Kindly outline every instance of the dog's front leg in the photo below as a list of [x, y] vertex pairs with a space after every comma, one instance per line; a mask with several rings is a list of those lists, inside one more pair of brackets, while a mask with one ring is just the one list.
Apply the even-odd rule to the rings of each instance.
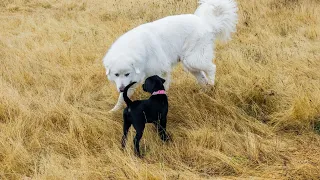
[[[114, 109], [109, 110], [112, 112], [118, 111], [122, 106], [124, 103], [123, 97], [123, 93], [121, 92], [119, 95], [118, 100], [116, 104], [113, 108]], [[127, 95], [129, 98], [133, 95], [135, 88], [136, 87], [133, 87], [129, 89]]]
[[207, 69], [205, 70], [207, 75], [208, 75], [208, 80], [209, 84], [213, 86], [215, 82], [216, 69], [216, 65], [214, 64], [210, 64], [212, 65], [208, 65]]
[[123, 98], [123, 94], [122, 91], [119, 95], [118, 100], [116, 104], [110, 111], [113, 112], [119, 110], [122, 106], [124, 101]]
[[166, 132], [166, 125], [167, 121], [166, 117], [163, 118], [162, 119], [161, 117], [160, 122], [156, 122], [154, 123], [158, 131], [158, 133], [162, 141], [168, 141], [169, 139]]

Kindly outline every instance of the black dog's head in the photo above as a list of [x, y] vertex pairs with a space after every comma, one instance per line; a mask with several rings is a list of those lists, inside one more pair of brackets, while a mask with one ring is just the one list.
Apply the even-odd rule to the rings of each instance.
[[152, 94], [154, 92], [160, 90], [164, 90], [163, 82], [164, 84], [165, 80], [160, 77], [156, 75], [149, 77], [145, 80], [145, 82], [142, 86], [143, 90], [146, 92], [148, 92]]

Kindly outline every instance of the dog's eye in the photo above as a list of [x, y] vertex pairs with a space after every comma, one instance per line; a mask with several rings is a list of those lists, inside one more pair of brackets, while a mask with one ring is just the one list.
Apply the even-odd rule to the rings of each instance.
[[120, 74], [116, 73], [115, 76], [118, 77], [119, 75]]
[[124, 75], [127, 76], [125, 77], [129, 76], [130, 73], [128, 73]]

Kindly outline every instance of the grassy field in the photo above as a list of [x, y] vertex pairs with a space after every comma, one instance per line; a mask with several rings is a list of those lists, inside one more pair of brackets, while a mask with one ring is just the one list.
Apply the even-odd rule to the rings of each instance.
[[[124, 152], [119, 148], [122, 130], [122, 112], [108, 113], [116, 102], [118, 94], [114, 85], [108, 82], [102, 62], [102, 58], [114, 40], [128, 30], [143, 23], [152, 21], [165, 16], [184, 13], [193, 13], [197, 6], [197, 0], [0, 0], [0, 179], [7, 179], [206, 179], [320, 179], [320, 0], [237, 0], [239, 7], [239, 22], [232, 41], [226, 44], [218, 43], [216, 50], [217, 80], [214, 88], [204, 92], [197, 85], [193, 76], [183, 71], [179, 65], [175, 70], [169, 96], [168, 130], [174, 140], [166, 145], [162, 143], [152, 125], [147, 126], [141, 144], [144, 159], [139, 159], [133, 155], [132, 138], [135, 132], [130, 130], [128, 145]], [[145, 98], [149, 95], [139, 89], [133, 99]]]

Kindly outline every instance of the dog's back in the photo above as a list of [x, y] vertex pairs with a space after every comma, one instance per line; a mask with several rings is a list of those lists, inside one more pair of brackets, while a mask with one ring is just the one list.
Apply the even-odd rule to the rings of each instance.
[[126, 86], [123, 93], [124, 102], [125, 101], [127, 105], [127, 108], [125, 108], [125, 112], [131, 114], [132, 114], [133, 118], [137, 116], [137, 114], [139, 114], [144, 113], [142, 114], [149, 118], [145, 121], [149, 123], [150, 123], [159, 119], [159, 116], [166, 116], [168, 111], [168, 100], [166, 95], [164, 94], [159, 95], [155, 96], [151, 96], [149, 99], [132, 101], [127, 95], [127, 93], [129, 89], [132, 85], [136, 83], [137, 82], [133, 82]]

